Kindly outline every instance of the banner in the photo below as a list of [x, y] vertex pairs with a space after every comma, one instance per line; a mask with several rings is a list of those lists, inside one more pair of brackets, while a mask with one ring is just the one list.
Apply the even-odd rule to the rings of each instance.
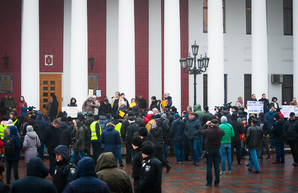
[[258, 114], [262, 112], [264, 112], [264, 102], [262, 101], [247, 101], [247, 111], [248, 115], [251, 114]]
[[67, 116], [69, 116], [73, 118], [76, 118], [77, 117], [77, 113], [82, 111], [83, 110], [79, 107], [70, 107], [66, 106], [68, 107], [62, 107], [62, 112], [65, 111], [67, 112]]
[[290, 113], [293, 112], [295, 112], [296, 118], [298, 115], [298, 107], [293, 106], [289, 105], [280, 105], [281, 111], [281, 113], [285, 116], [283, 117], [288, 118], [290, 117]]

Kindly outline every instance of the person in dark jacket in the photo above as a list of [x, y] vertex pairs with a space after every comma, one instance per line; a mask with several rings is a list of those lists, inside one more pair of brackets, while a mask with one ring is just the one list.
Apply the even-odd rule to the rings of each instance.
[[43, 160], [44, 156], [44, 139], [45, 131], [48, 126], [46, 122], [46, 121], [43, 120], [43, 116], [42, 112], [38, 111], [40, 112], [37, 112], [37, 116], [35, 121], [37, 126], [38, 126], [40, 134], [39, 133], [39, 137], [41, 144], [38, 148], [38, 153], [40, 158]]
[[90, 157], [84, 157], [84, 158], [80, 160], [78, 165], [77, 172], [77, 179], [73, 181], [68, 184], [63, 192], [64, 193], [99, 193], [97, 192], [104, 193], [111, 193], [107, 184], [101, 180], [97, 179], [97, 177], [95, 171], [95, 165], [94, 160]]
[[202, 125], [206, 124], [207, 121], [211, 120], [213, 116], [212, 115], [209, 111], [209, 107], [208, 106], [204, 106], [204, 110], [202, 111], [205, 113], [203, 113], [201, 121], [202, 121]]
[[220, 181], [220, 175], [219, 162], [220, 152], [219, 152], [221, 145], [221, 140], [224, 135], [225, 134], [223, 130], [218, 127], [219, 123], [220, 122], [216, 119], [212, 119], [211, 121], [207, 121], [206, 123], [200, 131], [200, 132], [204, 137], [205, 141], [204, 139], [205, 150], [207, 154], [207, 172], [206, 176], [207, 182], [207, 186], [211, 186], [212, 184], [212, 163], [214, 166], [215, 179], [214, 184], [216, 186], [218, 186]]
[[259, 113], [257, 117], [258, 117], [260, 125], [261, 129], [262, 127], [263, 135], [263, 139], [262, 144], [260, 148], [260, 152], [259, 150], [258, 154], [261, 159], [263, 158], [263, 148], [265, 148], [267, 153], [267, 160], [269, 160], [271, 159], [269, 145], [269, 136], [270, 132], [269, 125], [268, 121], [264, 119], [264, 113]]
[[48, 169], [40, 158], [36, 157], [33, 157], [29, 162], [27, 169], [27, 177], [21, 179], [17, 181], [12, 185], [11, 189], [11, 193], [57, 193], [57, 191], [54, 185], [49, 181], [45, 179], [43, 179], [47, 177], [49, 171]]
[[132, 142], [132, 146], [135, 152], [135, 155], [132, 161], [132, 176], [134, 180], [134, 193], [140, 193], [140, 188], [139, 183], [140, 177], [140, 173], [142, 166], [142, 147], [143, 147], [141, 138], [137, 136], [133, 138]]
[[126, 172], [122, 170], [117, 168], [115, 156], [110, 152], [105, 152], [107, 153], [102, 153], [97, 160], [96, 169], [97, 178], [107, 183], [111, 192], [112, 193], [132, 193], [132, 186], [129, 177]]
[[73, 120], [74, 128], [72, 136], [74, 136], [73, 149], [73, 153], [71, 157], [71, 162], [73, 163], [77, 163], [76, 161], [78, 156], [82, 159], [85, 155], [84, 151], [85, 147], [85, 142], [84, 144], [85, 136], [85, 131], [82, 124], [80, 120]]
[[103, 103], [100, 105], [98, 113], [100, 115], [104, 115], [105, 117], [107, 113], [108, 114], [111, 115], [112, 111], [111, 105], [108, 100], [109, 99], [105, 99]]
[[154, 151], [152, 146], [148, 144], [147, 144], [143, 147], [142, 151], [143, 163], [140, 174], [140, 192], [143, 193], [161, 193], [162, 175], [162, 168], [161, 163], [153, 154]]
[[263, 101], [264, 102], [263, 111], [265, 113], [269, 111], [269, 101], [266, 97], [266, 94], [264, 93], [263, 92], [262, 97], [263, 98], [259, 99], [259, 101]]
[[298, 120], [297, 120], [294, 112], [292, 112], [291, 111], [289, 120], [286, 121], [285, 125], [286, 139], [288, 144], [290, 145], [291, 151], [293, 158], [294, 163], [292, 165], [296, 167], [298, 166]]
[[260, 168], [257, 155], [257, 150], [260, 146], [262, 142], [263, 137], [263, 133], [261, 127], [258, 126], [258, 121], [257, 119], [253, 119], [251, 123], [252, 127], [251, 125], [247, 130], [246, 137], [246, 143], [250, 153], [250, 160], [248, 169], [251, 173], [252, 169], [252, 167], [255, 166], [256, 171], [253, 173], [260, 173]]
[[157, 108], [160, 112], [160, 101], [156, 99], [156, 96], [152, 96], [151, 99], [150, 110], [154, 110], [152, 109]]
[[56, 119], [55, 119], [50, 126], [51, 127], [48, 127], [45, 133], [44, 140], [44, 142], [48, 150], [50, 165], [49, 171], [52, 177], [54, 175], [55, 165], [55, 155], [54, 150], [60, 143], [61, 128], [59, 126], [59, 121]]
[[147, 109], [147, 101], [142, 97], [144, 96], [140, 95], [139, 96], [136, 101], [138, 104], [141, 110], [142, 109]]
[[49, 117], [50, 115], [50, 120], [51, 122], [56, 119], [57, 116], [59, 103], [58, 104], [57, 98], [55, 94], [52, 95], [52, 100], [50, 108]]
[[201, 124], [199, 120], [195, 117], [195, 113], [194, 112], [190, 112], [188, 115], [188, 119], [189, 118], [186, 122], [185, 129], [185, 134], [189, 141], [189, 145], [191, 150], [191, 156], [193, 160], [194, 165], [198, 166], [199, 164], [199, 159], [201, 156], [201, 135], [199, 132], [201, 128]]
[[274, 121], [275, 121], [273, 125], [272, 132], [275, 143], [276, 157], [276, 161], [272, 164], [285, 163], [285, 154], [284, 147], [285, 133], [284, 129], [283, 122], [278, 114], [275, 114], [274, 117]]
[[76, 175], [76, 167], [73, 163], [69, 163], [70, 158], [69, 151], [68, 147], [64, 145], [58, 145], [55, 149], [54, 151], [56, 155], [56, 162], [55, 172], [53, 178], [53, 184], [54, 184], [56, 188], [58, 193], [60, 193], [65, 189], [66, 185], [75, 179]]
[[233, 163], [234, 151], [235, 148], [236, 150], [237, 161], [238, 165], [241, 165], [240, 161], [241, 157], [240, 153], [241, 145], [240, 135], [244, 134], [243, 133], [243, 128], [241, 124], [237, 120], [237, 115], [238, 114], [234, 113], [232, 115], [229, 123], [232, 125], [234, 132], [235, 136], [232, 138], [231, 143], [231, 151], [232, 153], [231, 158]]
[[70, 103], [67, 105], [71, 107], [76, 107], [77, 106], [76, 102], [77, 102], [75, 98], [73, 96], [70, 100]]
[[173, 139], [175, 151], [177, 163], [179, 164], [184, 163], [184, 157], [185, 159], [184, 152], [184, 142], [185, 124], [183, 120], [181, 119], [179, 114], [177, 112], [174, 116], [174, 120], [171, 125], [170, 132], [172, 140]]
[[116, 129], [115, 131], [115, 125], [111, 123], [108, 123], [106, 126], [106, 128], [102, 133], [100, 137], [100, 143], [103, 144], [104, 144], [104, 152], [112, 152], [114, 155], [116, 159], [116, 163], [117, 163], [118, 157], [118, 149], [117, 145], [122, 143], [121, 142], [121, 141], [119, 133]]
[[14, 171], [14, 176], [15, 180], [17, 180], [19, 179], [18, 172], [18, 165], [20, 158], [20, 154], [22, 141], [21, 140], [19, 136], [18, 138], [18, 131], [17, 127], [13, 126], [11, 126], [10, 129], [10, 135], [6, 136], [4, 139], [5, 142], [6, 138], [13, 136], [14, 137], [15, 147], [15, 151], [13, 155], [5, 155], [6, 165], [6, 183], [9, 184], [10, 184], [11, 172], [12, 167]]
[[0, 165], [0, 192], [3, 193], [9, 193], [10, 187], [6, 184], [3, 182], [4, 172], [4, 167], [1, 163]]
[[137, 123], [136, 124], [135, 116], [129, 116], [128, 118], [129, 126], [127, 128], [125, 140], [126, 146], [126, 163], [131, 163], [132, 156], [133, 158], [135, 153], [133, 149], [132, 148], [132, 140], [134, 133], [139, 131], [139, 127]]
[[61, 129], [60, 144], [63, 145], [67, 146], [69, 148], [71, 144], [72, 128], [67, 122], [67, 119], [64, 115], [61, 119], [60, 127]]

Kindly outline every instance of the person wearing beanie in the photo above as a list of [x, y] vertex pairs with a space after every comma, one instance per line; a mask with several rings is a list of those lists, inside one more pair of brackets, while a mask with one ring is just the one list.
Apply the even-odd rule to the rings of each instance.
[[260, 168], [258, 160], [257, 151], [257, 149], [261, 146], [263, 138], [263, 134], [262, 129], [258, 124], [259, 121], [257, 119], [253, 119], [251, 123], [251, 126], [247, 129], [246, 138], [246, 144], [249, 149], [250, 157], [249, 165], [248, 170], [249, 172], [253, 172], [252, 171], [253, 166], [255, 166], [255, 172], [253, 173], [260, 173]]
[[132, 187], [131, 182], [128, 175], [127, 174], [124, 170], [117, 168], [116, 164], [116, 160], [112, 152], [105, 152], [107, 153], [102, 153], [97, 160], [97, 163], [95, 169], [98, 180], [99, 179], [105, 182], [108, 186], [111, 192], [112, 193], [132, 193]]
[[37, 157], [38, 153], [37, 148], [41, 145], [40, 140], [36, 132], [34, 130], [33, 132], [33, 127], [30, 125], [29, 124], [26, 128], [26, 134], [24, 138], [23, 146], [22, 150], [24, 151], [25, 161], [25, 162], [28, 166], [29, 160], [33, 157]]
[[221, 144], [221, 140], [224, 135], [225, 134], [223, 130], [218, 127], [219, 123], [220, 122], [216, 119], [212, 119], [211, 121], [207, 121], [207, 122], [200, 131], [200, 132], [204, 137], [205, 152], [208, 156], [207, 157], [207, 165], [206, 169], [207, 169], [206, 177], [207, 181], [207, 186], [212, 186], [212, 163], [214, 166], [215, 179], [214, 184], [216, 186], [218, 186], [220, 181], [219, 157], [219, 155]]
[[219, 126], [219, 128], [223, 130], [225, 133], [221, 140], [221, 146], [220, 151], [221, 155], [222, 171], [221, 170], [220, 174], [225, 174], [225, 165], [226, 157], [227, 155], [228, 165], [228, 171], [231, 175], [232, 160], [231, 159], [231, 141], [234, 136], [235, 136], [233, 127], [231, 124], [227, 123], [227, 118], [226, 116], [222, 116], [221, 119], [221, 123]]
[[139, 184], [140, 192], [145, 193], [161, 193], [162, 175], [162, 164], [153, 154], [154, 149], [152, 145], [147, 144], [143, 146], [142, 153], [143, 162], [140, 174], [140, 180]]
[[95, 172], [95, 164], [94, 160], [90, 157], [85, 157], [79, 161], [77, 171], [77, 175], [76, 177], [77, 179], [69, 183], [64, 190], [63, 193], [87, 193], [85, 192], [92, 193], [99, 193], [97, 192], [106, 193], [110, 193], [110, 190], [106, 182], [103, 181], [97, 178], [97, 176]]
[[29, 161], [27, 169], [27, 175], [26, 177], [19, 180], [14, 183], [11, 188], [11, 193], [29, 193], [27, 192], [34, 193], [57, 193], [57, 191], [54, 185], [49, 181], [45, 179], [48, 175], [49, 171], [48, 169], [40, 158], [36, 157], [34, 157]]
[[272, 135], [275, 143], [276, 157], [276, 161], [272, 164], [285, 163], [285, 158], [284, 143], [285, 137], [284, 122], [277, 113], [276, 115], [275, 113], [274, 118], [274, 123], [272, 129]]
[[[134, 192], [136, 193], [140, 193], [139, 178], [140, 180], [140, 173], [142, 166], [142, 149], [143, 145], [142, 144], [142, 139], [139, 137], [137, 136], [132, 139], [132, 147], [135, 152], [135, 155], [132, 160], [132, 176], [134, 180]], [[147, 131], [146, 128], [145, 130]]]
[[54, 174], [53, 179], [53, 184], [54, 184], [56, 188], [58, 193], [61, 193], [65, 189], [66, 185], [75, 179], [76, 175], [76, 165], [73, 165], [75, 164], [69, 162], [70, 160], [69, 150], [67, 146], [63, 145], [58, 145], [55, 149], [54, 151], [56, 155], [56, 165]]

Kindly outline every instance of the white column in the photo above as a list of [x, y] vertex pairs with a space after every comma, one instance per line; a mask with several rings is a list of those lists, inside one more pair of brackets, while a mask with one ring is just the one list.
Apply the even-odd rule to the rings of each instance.
[[297, 55], [298, 51], [298, 2], [297, 0], [293, 0], [293, 85], [294, 93], [293, 91], [294, 97], [298, 98], [298, 53]]
[[118, 33], [118, 39], [119, 43], [118, 50], [118, 66], [119, 72], [118, 70], [119, 91], [125, 93], [127, 99], [135, 98], [135, 42], [134, 19], [134, 0], [119, 0], [119, 11], [118, 20], [119, 24]]
[[69, 103], [72, 96], [71, 95], [71, 74], [70, 70], [71, 66], [71, 0], [64, 0], [64, 19], [63, 38], [63, 67], [62, 86], [62, 97], [63, 99], [62, 104], [63, 108], [65, 106]]
[[71, 90], [70, 88], [71, 93], [70, 95], [76, 98], [78, 106], [81, 106], [87, 98], [88, 94], [88, 56], [87, 51], [88, 53], [87, 30], [87, 0], [72, 0], [71, 11], [71, 64], [70, 71], [71, 79], [70, 77], [71, 85]]
[[209, 109], [212, 113], [214, 106], [219, 106], [223, 105], [224, 101], [224, 53], [223, 30], [223, 19], [222, 4], [222, 0], [209, 0], [208, 3], [208, 56], [210, 59], [208, 70], [208, 103]]
[[262, 93], [268, 94], [268, 62], [267, 39], [267, 23], [266, 4], [266, 0], [252, 0], [252, 57], [252, 94], [256, 94], [257, 98], [261, 98]]
[[39, 110], [40, 99], [39, 94], [40, 96], [39, 67], [39, 0], [22, 0], [22, 14], [21, 49], [21, 93], [25, 98], [29, 106], [34, 106]]
[[118, 71], [118, 0], [109, 0], [107, 1], [106, 2], [106, 53], [106, 88], [107, 94], [109, 101], [118, 89], [118, 78], [119, 80]]
[[162, 98], [162, 61], [161, 34], [161, 0], [150, 0], [149, 3], [149, 104], [151, 104], [150, 100], [152, 96], [156, 96], [158, 100]]
[[173, 107], [174, 105], [177, 109], [179, 113], [181, 109], [181, 72], [179, 60], [181, 54], [180, 49], [180, 15], [179, 0], [165, 0], [164, 3], [164, 92], [169, 92], [172, 97], [173, 103]]

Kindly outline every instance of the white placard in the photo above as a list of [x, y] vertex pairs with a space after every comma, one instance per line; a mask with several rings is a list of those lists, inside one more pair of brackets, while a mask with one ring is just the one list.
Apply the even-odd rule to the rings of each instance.
[[290, 117], [290, 113], [293, 112], [295, 112], [296, 118], [298, 115], [298, 107], [293, 106], [289, 105], [280, 105], [281, 111], [281, 113], [285, 116], [283, 117], [288, 118]]
[[72, 107], [68, 107], [68, 106], [66, 107], [62, 107], [62, 111], [66, 111], [67, 112], [67, 116], [69, 116], [73, 118], [76, 118], [77, 117], [77, 113], [80, 112], [82, 112], [82, 109], [79, 107], [74, 107], [76, 106]]
[[262, 112], [264, 112], [264, 102], [262, 101], [247, 101], [247, 109], [248, 115], [251, 114], [258, 114]]

